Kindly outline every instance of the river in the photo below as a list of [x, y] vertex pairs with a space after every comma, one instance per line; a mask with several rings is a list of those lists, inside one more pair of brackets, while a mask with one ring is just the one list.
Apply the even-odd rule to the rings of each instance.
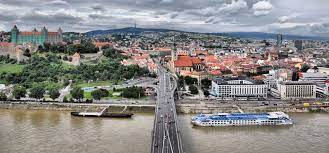
[[[154, 119], [153, 114], [137, 114], [131, 119], [88, 118], [72, 117], [69, 112], [30, 110], [0, 110], [0, 153], [18, 153], [22, 152], [35, 153], [43, 152], [44, 153], [128, 153], [146, 153], [150, 152], [151, 133]], [[301, 114], [290, 114], [296, 123], [292, 126], [272, 127], [219, 127], [214, 128], [208, 127], [204, 128], [198, 127], [193, 127], [190, 123], [191, 115], [179, 115], [179, 123], [181, 130], [183, 146], [186, 153], [291, 153], [329, 153], [329, 114], [299, 113]]]

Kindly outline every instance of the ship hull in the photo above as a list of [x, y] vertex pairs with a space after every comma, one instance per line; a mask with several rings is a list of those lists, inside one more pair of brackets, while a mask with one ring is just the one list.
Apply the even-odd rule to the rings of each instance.
[[219, 126], [275, 126], [288, 125], [292, 125], [293, 123], [292, 119], [290, 119], [288, 115], [282, 112], [270, 112], [268, 113], [231, 113], [233, 114], [225, 113], [213, 114], [209, 115], [205, 114], [201, 114], [193, 117], [191, 123], [196, 126], [210, 127]]
[[84, 117], [101, 117], [116, 118], [130, 118], [135, 114], [129, 113], [107, 113], [103, 114], [99, 115], [101, 114], [89, 113], [90, 114], [86, 113], [76, 112], [71, 112], [72, 117], [73, 116]]
[[263, 124], [261, 123], [257, 124], [259, 123], [253, 124], [229, 124], [231, 123], [223, 124], [207, 124], [200, 122], [192, 122], [194, 121], [191, 122], [193, 126], [209, 127], [223, 127], [238, 126], [280, 126], [293, 125], [293, 123], [294, 122], [290, 121], [283, 123], [277, 123], [273, 124], [275, 123]]

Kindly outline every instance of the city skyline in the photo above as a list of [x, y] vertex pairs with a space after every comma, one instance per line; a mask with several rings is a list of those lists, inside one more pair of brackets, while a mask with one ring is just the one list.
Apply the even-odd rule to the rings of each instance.
[[35, 0], [22, 1], [24, 0], [0, 0], [0, 30], [9, 31], [15, 23], [23, 30], [29, 30], [35, 27], [41, 27], [45, 25], [51, 29], [56, 29], [60, 26], [67, 31], [85, 32], [91, 30], [116, 29], [114, 28], [133, 27], [136, 21], [138, 27], [147, 28], [162, 28], [198, 32], [230, 32], [234, 31], [253, 32], [268, 32], [314, 36], [327, 36], [329, 33], [329, 25], [327, 21], [327, 11], [329, 2], [324, 0], [318, 0], [315, 2], [295, 0], [225, 0], [214, 1], [214, 0], [199, 1], [191, 0], [187, 1], [175, 0], [133, 0], [123, 1], [113, 0], [109, 1], [101, 0], [97, 0], [92, 3], [84, 0], [80, 1], [72, 0], [49, 0], [45, 1]]

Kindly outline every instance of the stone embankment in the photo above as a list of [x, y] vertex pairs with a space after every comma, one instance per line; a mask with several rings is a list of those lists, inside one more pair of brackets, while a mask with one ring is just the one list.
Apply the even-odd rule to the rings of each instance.
[[272, 106], [256, 106], [248, 104], [245, 105], [241, 104], [237, 106], [241, 109], [238, 109], [235, 105], [229, 104], [222, 105], [204, 104], [177, 104], [177, 110], [181, 113], [191, 114], [200, 113], [208, 114], [219, 113], [238, 113], [242, 110], [244, 112], [276, 112], [274, 111], [291, 112], [329, 112], [329, 108], [313, 108], [309, 107], [293, 106], [288, 105]]
[[[251, 103], [237, 104], [227, 103], [223, 104], [219, 103], [180, 103], [176, 104], [178, 113], [190, 114], [203, 113], [207, 114], [216, 113], [237, 113], [242, 111], [245, 112], [271, 112], [275, 111], [292, 112], [329, 112], [329, 108], [324, 108], [304, 107], [301, 105], [281, 104], [279, 105], [260, 105], [256, 103]], [[110, 112], [120, 112], [124, 110], [127, 112], [138, 113], [153, 113], [155, 108], [155, 103], [145, 104], [119, 104], [121, 103], [113, 104], [98, 104], [92, 103], [88, 104], [84, 103], [53, 103], [31, 102], [11, 102], [0, 102], [0, 109], [15, 109], [38, 110], [46, 110], [65, 111], [69, 111], [98, 112], [109, 106], [111, 107], [107, 110]]]
[[44, 110], [65, 111], [77, 111], [82, 112], [80, 111], [87, 112], [99, 112], [105, 108], [109, 106], [111, 107], [107, 110], [110, 112], [120, 112], [124, 110], [127, 112], [133, 112], [131, 113], [142, 112], [154, 112], [155, 106], [155, 104], [89, 104], [69, 103], [52, 103], [32, 102], [25, 102], [19, 103], [15, 102], [15, 103], [4, 102], [0, 102], [0, 109], [16, 109], [37, 110]]

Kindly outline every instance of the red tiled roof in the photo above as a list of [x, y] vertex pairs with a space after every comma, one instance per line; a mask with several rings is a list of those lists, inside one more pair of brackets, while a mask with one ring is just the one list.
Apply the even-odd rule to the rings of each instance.
[[195, 64], [201, 64], [201, 60], [199, 59], [200, 58], [195, 57], [191, 58], [192, 63]]
[[23, 35], [41, 35], [41, 32], [21, 32], [18, 34]]
[[48, 35], [58, 35], [58, 32], [48, 32]]
[[221, 75], [222, 74], [221, 71], [217, 70], [211, 70], [213, 71], [209, 71], [209, 74], [217, 76], [217, 75]]
[[0, 42], [0, 46], [2, 47], [6, 47], [13, 46], [13, 44], [8, 42]]
[[167, 52], [171, 51], [171, 48], [168, 48], [165, 47], [161, 48], [156, 48], [153, 50], [158, 51]]
[[190, 57], [188, 56], [179, 56], [178, 58], [174, 63], [175, 67], [192, 67], [193, 65], [193, 63]]
[[94, 42], [94, 45], [97, 47], [102, 47], [108, 45], [112, 46], [112, 43], [110, 42]]
[[212, 55], [208, 56], [206, 56], [204, 60], [205, 62], [210, 63], [214, 63], [218, 62], [218, 60], [216, 56]]

